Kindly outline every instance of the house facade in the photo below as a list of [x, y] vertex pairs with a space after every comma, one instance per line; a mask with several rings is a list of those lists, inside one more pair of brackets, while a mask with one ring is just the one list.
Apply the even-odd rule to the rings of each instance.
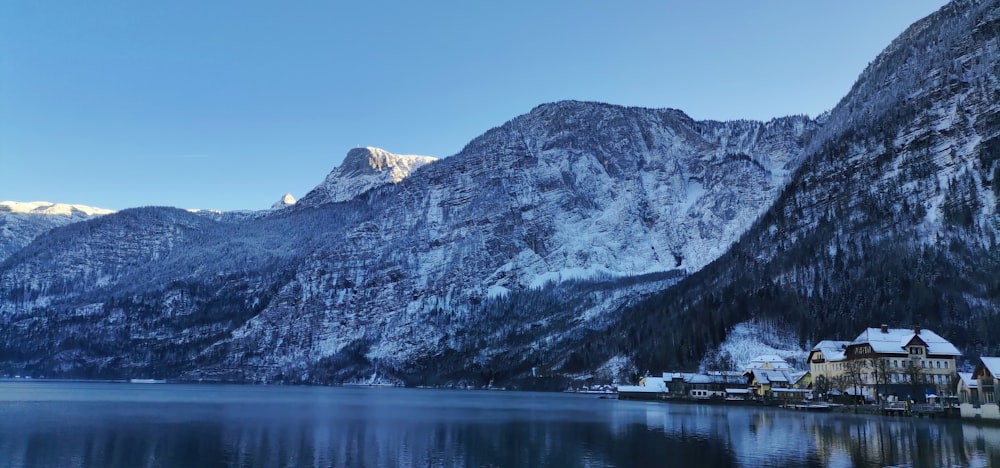
[[802, 381], [807, 373], [797, 371], [778, 355], [762, 355], [752, 360], [747, 366], [743, 375], [747, 380], [747, 387], [756, 398], [774, 398], [778, 397], [803, 399], [809, 390], [796, 388], [796, 384]]
[[823, 341], [816, 345], [810, 353], [809, 360], [814, 388], [822, 392], [840, 392], [857, 395], [864, 395], [866, 399], [881, 400], [889, 396], [922, 402], [929, 396], [951, 394], [953, 381], [957, 378], [956, 360], [962, 353], [951, 343], [932, 331], [916, 327], [909, 329], [889, 328], [886, 324], [878, 328], [867, 328], [851, 342], [837, 341]]
[[960, 413], [963, 418], [1000, 419], [1000, 409], [996, 396], [996, 382], [1000, 375], [1000, 357], [981, 357], [972, 374], [968, 376], [968, 380], [963, 378], [959, 383]]

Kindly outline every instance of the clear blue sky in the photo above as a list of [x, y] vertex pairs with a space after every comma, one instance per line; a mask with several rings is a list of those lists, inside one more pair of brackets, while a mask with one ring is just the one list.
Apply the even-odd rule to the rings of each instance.
[[443, 157], [457, 153], [470, 139], [542, 103], [570, 99], [683, 110], [696, 119], [770, 118], [790, 114], [817, 114], [830, 108], [846, 93], [864, 67], [907, 26], [945, 4], [942, 0], [743, 1], [508, 1], [504, 2], [182, 1], [146, 2], [6, 0], [0, 3], [0, 200], [77, 203], [113, 209], [149, 205], [230, 210], [267, 208], [287, 191], [299, 198], [321, 181], [353, 146], [377, 146], [393, 152]]

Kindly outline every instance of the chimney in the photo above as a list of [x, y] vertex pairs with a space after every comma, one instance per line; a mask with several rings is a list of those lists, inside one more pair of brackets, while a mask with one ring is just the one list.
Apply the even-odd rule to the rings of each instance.
[[914, 334], [919, 335], [921, 331], [921, 327], [920, 325], [916, 325], [913, 327], [914, 333]]
[[886, 334], [888, 333], [888, 325], [886, 324], [882, 324], [881, 327], [881, 333]]

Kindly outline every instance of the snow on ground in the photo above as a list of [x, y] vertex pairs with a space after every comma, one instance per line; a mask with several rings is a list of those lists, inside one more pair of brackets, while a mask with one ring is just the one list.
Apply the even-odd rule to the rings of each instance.
[[809, 353], [799, 345], [799, 337], [793, 332], [782, 330], [780, 325], [770, 322], [766, 322], [755, 319], [735, 325], [718, 349], [710, 352], [703, 359], [699, 367], [699, 371], [717, 370], [721, 361], [732, 370], [742, 370], [754, 358], [763, 355], [776, 355], [781, 357], [794, 367], [798, 369], [804, 369]]
[[627, 357], [620, 355], [613, 357], [597, 368], [595, 374], [601, 378], [606, 379], [610, 378], [612, 383], [617, 384], [627, 381], [627, 376], [631, 373], [635, 372], [634, 366], [630, 362]]

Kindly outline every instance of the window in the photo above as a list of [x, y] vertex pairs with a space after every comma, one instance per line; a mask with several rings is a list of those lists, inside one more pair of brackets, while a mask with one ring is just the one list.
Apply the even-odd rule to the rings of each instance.
[[926, 362], [923, 360], [919, 361], [921, 362], [921, 366], [922, 368], [926, 368]]
[[893, 360], [892, 363], [892, 367], [898, 367], [898, 360]]
[[944, 368], [947, 369], [949, 368], [949, 363], [948, 361], [944, 361]]
[[935, 361], [936, 363], [936, 368], [940, 369], [941, 367], [941, 361]]

